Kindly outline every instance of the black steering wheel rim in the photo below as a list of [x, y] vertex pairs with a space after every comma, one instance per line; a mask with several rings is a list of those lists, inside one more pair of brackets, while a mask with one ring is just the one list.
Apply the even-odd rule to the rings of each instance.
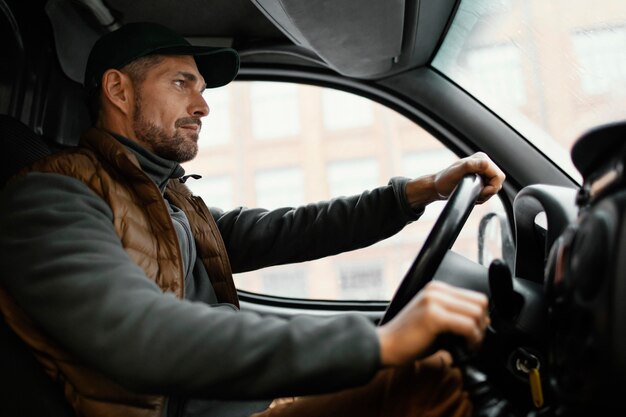
[[446, 254], [456, 239], [472, 210], [483, 187], [481, 178], [475, 174], [470, 174], [463, 177], [452, 193], [419, 252], [391, 300], [380, 323], [381, 325], [389, 321], [431, 280]]

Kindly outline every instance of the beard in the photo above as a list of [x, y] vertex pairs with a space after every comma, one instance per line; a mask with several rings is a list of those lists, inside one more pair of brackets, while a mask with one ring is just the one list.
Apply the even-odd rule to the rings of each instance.
[[198, 145], [199, 131], [180, 131], [181, 126], [192, 124], [196, 124], [201, 128], [201, 122], [199, 118], [191, 117], [182, 118], [177, 120], [174, 125], [175, 129], [173, 134], [167, 132], [165, 128], [145, 119], [143, 115], [141, 103], [141, 96], [139, 93], [135, 105], [135, 111], [133, 123], [133, 129], [138, 140], [148, 145], [155, 154], [165, 159], [182, 163], [192, 160], [198, 154]]

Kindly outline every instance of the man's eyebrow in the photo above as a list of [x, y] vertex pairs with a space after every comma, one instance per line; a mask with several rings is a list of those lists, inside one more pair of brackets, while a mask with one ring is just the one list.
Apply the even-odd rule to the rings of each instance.
[[[198, 77], [194, 74], [189, 72], [183, 71], [178, 71], [177, 74], [183, 77], [187, 80], [192, 82], [196, 82], [198, 81]], [[202, 91], [204, 91], [207, 87], [205, 82], [202, 86]]]

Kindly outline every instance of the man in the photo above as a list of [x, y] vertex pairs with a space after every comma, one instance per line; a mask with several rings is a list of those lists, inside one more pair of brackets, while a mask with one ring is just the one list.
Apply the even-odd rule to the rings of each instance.
[[[226, 213], [209, 209], [180, 182], [184, 172], [179, 164], [196, 156], [201, 119], [210, 113], [201, 91], [231, 82], [239, 69], [236, 51], [226, 48], [191, 47], [182, 37], [159, 25], [135, 22], [102, 37], [91, 50], [84, 82], [90, 96], [96, 126], [83, 134], [79, 147], [53, 155], [26, 169], [6, 187], [0, 205], [0, 266], [4, 272], [0, 289], [0, 306], [7, 322], [30, 347], [51, 377], [62, 384], [68, 401], [80, 416], [197, 416], [302, 415], [307, 410], [319, 415], [338, 415], [343, 410], [361, 410], [368, 400], [379, 398], [383, 415], [407, 415], [413, 409], [440, 407], [437, 415], [466, 415], [471, 407], [460, 388], [458, 376], [440, 355], [413, 364], [430, 353], [436, 336], [449, 332], [463, 336], [473, 348], [480, 344], [488, 322], [486, 296], [440, 283], [430, 284], [391, 322], [377, 328], [359, 315], [347, 314], [332, 318], [299, 317], [289, 321], [237, 311], [238, 300], [230, 272], [313, 259], [368, 245], [393, 234], [421, 214], [426, 203], [447, 197], [465, 173], [479, 173], [486, 185], [479, 200], [484, 201], [499, 191], [505, 176], [483, 153], [471, 156], [437, 174], [413, 180], [394, 178], [389, 185], [359, 196], [299, 208], [271, 211], [238, 209]], [[265, 410], [273, 398], [329, 393]], [[395, 386], [407, 390], [402, 411], [385, 390]]]

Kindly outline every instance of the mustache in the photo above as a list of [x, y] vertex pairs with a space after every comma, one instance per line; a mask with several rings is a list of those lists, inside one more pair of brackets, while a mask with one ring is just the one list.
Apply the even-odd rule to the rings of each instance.
[[185, 125], [195, 124], [199, 126], [199, 129], [201, 129], [202, 125], [200, 118], [192, 117], [185, 117], [187, 118], [183, 118], [176, 120], [175, 125], [176, 128], [178, 128]]

